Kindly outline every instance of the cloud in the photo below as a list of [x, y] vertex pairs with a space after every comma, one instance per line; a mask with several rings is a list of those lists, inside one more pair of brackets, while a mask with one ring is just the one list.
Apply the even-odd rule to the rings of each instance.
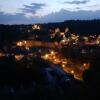
[[86, 7], [92, 8], [91, 7], [93, 8], [98, 7], [100, 6], [97, 4], [93, 4], [95, 5], [90, 5]]
[[63, 3], [72, 4], [85, 4], [89, 2], [89, 0], [84, 0], [82, 1], [76, 0], [72, 1], [66, 1]]
[[30, 20], [26, 18], [24, 14], [22, 13], [16, 13], [15, 15], [5, 14], [2, 12], [0, 12], [0, 24], [20, 24], [24, 23], [24, 24], [28, 23], [28, 20], [30, 23]]
[[22, 8], [22, 11], [26, 13], [35, 13], [39, 10], [43, 8], [45, 5], [46, 4], [37, 3], [33, 3], [30, 5], [24, 5], [24, 8]]
[[82, 10], [76, 11], [68, 11], [63, 9], [58, 12], [54, 13], [48, 15], [43, 18], [42, 17], [42, 22], [44, 20], [46, 22], [60, 22], [66, 20], [78, 20], [76, 19], [83, 20], [87, 20], [96, 19], [100, 19], [100, 10], [96, 11], [86, 11]]
[[3, 12], [0, 12], [0, 24], [28, 24], [37, 23], [41, 23], [56, 22], [61, 22], [65, 20], [78, 20], [76, 19], [83, 20], [87, 20], [96, 19], [100, 19], [100, 10], [96, 11], [86, 11], [82, 10], [76, 11], [68, 11], [63, 9], [58, 12], [52, 13], [47, 15], [40, 18], [36, 17], [32, 17], [28, 18], [24, 16], [26, 15], [22, 13], [18, 13], [15, 15], [4, 14]]

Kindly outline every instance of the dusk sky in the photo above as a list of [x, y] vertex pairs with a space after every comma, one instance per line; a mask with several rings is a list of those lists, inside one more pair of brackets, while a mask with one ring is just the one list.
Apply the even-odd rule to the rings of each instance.
[[0, 0], [0, 24], [21, 24], [38, 23], [56, 22], [64, 21], [65, 20], [80, 19], [84, 20], [82, 19], [100, 19], [100, 0]]

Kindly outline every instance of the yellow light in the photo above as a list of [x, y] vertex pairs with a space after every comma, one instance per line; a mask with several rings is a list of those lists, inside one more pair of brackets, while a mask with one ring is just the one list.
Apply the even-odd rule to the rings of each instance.
[[62, 40], [62, 42], [65, 42], [65, 40]]
[[62, 65], [63, 69], [65, 66], [63, 63]]
[[60, 32], [60, 35], [64, 35], [64, 32]]
[[54, 51], [51, 51], [52, 56], [54, 53]]
[[66, 33], [70, 30], [69, 29], [67, 26], [65, 29], [65, 33]]
[[67, 64], [67, 61], [62, 61], [63, 64]]
[[23, 55], [15, 55], [15, 59], [18, 61], [19, 61], [25, 56]]
[[85, 63], [82, 65], [85, 67], [88, 65]]
[[24, 41], [25, 44], [28, 42]]
[[54, 62], [58, 64], [62, 62], [60, 60], [56, 58], [55, 60], [54, 58]]
[[57, 33], [61, 31], [59, 30], [61, 29], [57, 28], [55, 29], [55, 33]]
[[24, 47], [27, 49], [25, 50], [30, 50], [29, 47]]
[[57, 59], [56, 59], [53, 61], [57, 62]]
[[36, 29], [40, 30], [40, 26], [39, 26], [35, 24], [32, 26], [33, 31], [34, 30]]
[[22, 42], [17, 42], [17, 46], [22, 46]]
[[96, 43], [96, 44], [100, 44], [100, 42], [97, 38]]
[[57, 58], [55, 57], [57, 56], [53, 56], [53, 59]]
[[74, 74], [74, 70], [72, 70], [71, 73]]
[[47, 54], [44, 56], [46, 60], [47, 58], [48, 60], [49, 55]]

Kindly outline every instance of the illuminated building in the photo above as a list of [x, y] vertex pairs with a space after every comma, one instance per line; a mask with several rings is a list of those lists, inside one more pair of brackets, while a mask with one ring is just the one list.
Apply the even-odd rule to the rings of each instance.
[[69, 29], [67, 26], [65, 29], [65, 33], [66, 33], [70, 30]]
[[34, 30], [40, 30], [40, 26], [35, 24], [32, 26], [33, 31]]
[[15, 55], [15, 59], [18, 61], [19, 61], [25, 56], [23, 55]]
[[59, 33], [60, 31], [59, 27], [58, 29], [57, 27], [55, 30], [55, 33]]

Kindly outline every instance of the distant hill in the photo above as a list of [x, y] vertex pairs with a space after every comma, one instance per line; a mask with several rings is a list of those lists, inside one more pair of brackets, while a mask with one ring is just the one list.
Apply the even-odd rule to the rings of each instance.
[[[0, 25], [0, 44], [6, 43], [8, 42], [12, 42], [12, 41], [17, 39], [26, 38], [31, 34], [37, 33], [38, 34], [46, 34], [44, 35], [48, 34], [50, 29], [60, 28], [61, 31], [64, 31], [66, 27], [69, 27], [70, 31], [70, 32], [74, 33], [73, 32], [77, 34], [84, 35], [85, 33], [85, 35], [89, 34], [93, 35], [96, 34], [100, 34], [100, 20], [69, 20], [67, 21], [55, 23], [49, 23], [39, 24], [42, 30], [43, 31], [37, 31], [37, 32], [33, 30], [32, 29], [32, 24], [28, 25], [22, 25], [24, 24], [20, 25]], [[30, 32], [27, 31], [30, 30]]]
[[59, 27], [61, 30], [61, 31], [65, 31], [63, 30], [67, 27], [65, 26], [69, 27], [70, 31], [73, 32], [74, 32], [81, 35], [86, 34], [100, 34], [100, 20], [67, 20], [67, 21], [56, 23], [52, 23], [44, 24], [44, 27], [49, 28]]

